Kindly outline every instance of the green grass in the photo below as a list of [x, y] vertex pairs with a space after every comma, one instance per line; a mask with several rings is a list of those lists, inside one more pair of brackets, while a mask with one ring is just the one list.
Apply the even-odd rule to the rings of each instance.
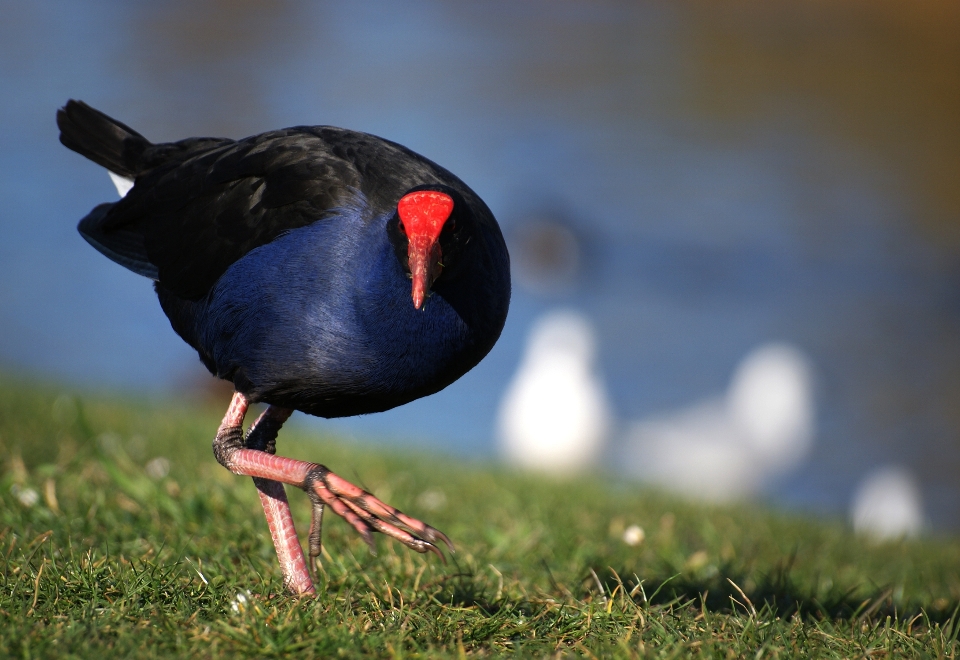
[[[358, 536], [332, 514], [325, 525], [323, 575], [316, 600], [286, 597], [253, 484], [226, 472], [213, 459], [209, 446], [222, 411], [174, 402], [148, 402], [67, 393], [0, 374], [0, 657], [265, 657], [298, 653], [303, 657], [605, 656], [609, 657], [955, 657], [960, 621], [960, 541], [932, 539], [878, 545], [852, 535], [841, 523], [819, 522], [753, 507], [707, 508], [592, 476], [578, 482], [557, 482], [442, 458], [357, 447], [291, 429], [280, 434], [280, 453], [321, 462], [451, 535], [459, 550], [448, 566], [378, 536], [378, 556], [372, 556]], [[623, 542], [623, 528], [635, 524], [646, 530], [646, 540], [634, 547]], [[289, 492], [304, 533], [309, 517], [306, 496]], [[171, 462], [166, 477], [145, 468], [158, 455]]]

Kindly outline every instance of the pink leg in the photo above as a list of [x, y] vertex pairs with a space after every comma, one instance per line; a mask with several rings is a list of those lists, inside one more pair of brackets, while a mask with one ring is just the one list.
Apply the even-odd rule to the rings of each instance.
[[[275, 547], [286, 587], [296, 595], [315, 594], [315, 589], [309, 573], [297, 535], [283, 483], [254, 477], [253, 481], [256, 486]], [[292, 414], [292, 410], [270, 406], [260, 416], [250, 428], [247, 438], [247, 447], [268, 451], [275, 450], [274, 440], [280, 427]], [[264, 442], [257, 441], [265, 433], [271, 436]], [[265, 444], [266, 447], [255, 446]]]
[[236, 392], [213, 443], [214, 454], [220, 463], [236, 474], [252, 476], [257, 486], [283, 573], [285, 585], [295, 594], [311, 594], [315, 592], [298, 539], [282, 483], [294, 485], [306, 491], [313, 502], [313, 513], [309, 537], [310, 557], [320, 555], [322, 514], [326, 504], [355, 528], [374, 551], [372, 532], [378, 531], [394, 538], [417, 552], [433, 552], [445, 560], [436, 543], [442, 540], [452, 553], [453, 545], [442, 532], [416, 519], [410, 517], [333, 473], [323, 465], [274, 456], [276, 434], [293, 411], [271, 406], [254, 423], [245, 442], [242, 425], [248, 406], [246, 396]]
[[[285, 586], [296, 595], [315, 594], [315, 589], [307, 568], [283, 485], [279, 482], [255, 477], [254, 482], [257, 488], [282, 571]], [[286, 409], [270, 407], [252, 424], [246, 444], [262, 451], [273, 450], [276, 433], [292, 412]], [[221, 438], [231, 438], [242, 437], [242, 425], [248, 405], [246, 398], [241, 393], [235, 393], [218, 433], [214, 451], [219, 454], [217, 445]]]

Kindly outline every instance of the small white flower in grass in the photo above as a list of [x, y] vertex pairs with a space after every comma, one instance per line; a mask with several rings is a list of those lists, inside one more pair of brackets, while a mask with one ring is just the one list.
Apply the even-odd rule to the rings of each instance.
[[231, 606], [232, 611], [236, 613], [243, 613], [252, 597], [250, 590], [245, 590], [245, 591], [238, 593], [232, 601]]
[[10, 491], [18, 500], [23, 505], [29, 508], [35, 506], [39, 501], [39, 495], [37, 491], [31, 488], [21, 488], [19, 485], [15, 484], [11, 486]]
[[630, 546], [636, 546], [642, 543], [645, 538], [645, 533], [642, 527], [635, 525], [631, 525], [624, 530], [623, 537], [623, 542]]
[[145, 466], [145, 470], [148, 476], [155, 480], [160, 480], [168, 475], [170, 467], [170, 461], [163, 457], [157, 457], [150, 460]]

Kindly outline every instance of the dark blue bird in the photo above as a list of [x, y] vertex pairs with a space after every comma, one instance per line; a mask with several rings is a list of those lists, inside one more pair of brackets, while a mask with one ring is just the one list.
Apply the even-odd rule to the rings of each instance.
[[[123, 198], [97, 206], [79, 223], [79, 231], [97, 250], [124, 267], [154, 280], [158, 298], [175, 331], [195, 349], [210, 372], [234, 383], [236, 392], [214, 442], [215, 456], [230, 471], [255, 477], [288, 588], [297, 594], [314, 592], [281, 482], [304, 488], [314, 503], [309, 543], [312, 558], [320, 554], [320, 524], [326, 504], [349, 521], [372, 546], [372, 531], [384, 532], [419, 552], [438, 551], [436, 541], [450, 542], [440, 531], [405, 515], [320, 465], [274, 456], [276, 434], [294, 409], [328, 418], [383, 411], [441, 390], [477, 364], [495, 344], [505, 322], [510, 296], [509, 258], [498, 224], [484, 202], [454, 175], [405, 147], [371, 135], [328, 126], [294, 127], [242, 139], [198, 138], [154, 145], [132, 129], [79, 101], [70, 101], [56, 114], [62, 144], [108, 169]], [[242, 426], [248, 404], [258, 402], [270, 404], [245, 436]]]

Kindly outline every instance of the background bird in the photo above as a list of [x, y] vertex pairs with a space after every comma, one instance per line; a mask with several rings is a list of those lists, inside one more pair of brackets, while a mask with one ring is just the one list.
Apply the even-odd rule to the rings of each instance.
[[858, 485], [850, 505], [850, 517], [855, 530], [879, 540], [887, 540], [917, 536], [926, 525], [922, 494], [915, 478], [910, 472], [902, 467], [892, 465], [879, 468], [869, 473]]
[[593, 464], [602, 450], [612, 423], [612, 415], [604, 386], [595, 371], [596, 338], [592, 325], [586, 317], [572, 310], [559, 310], [547, 314], [536, 322], [529, 335], [525, 352], [518, 369], [502, 398], [498, 415], [497, 429], [500, 452], [507, 461], [520, 467], [555, 473], [570, 473]]
[[[79, 101], [70, 101], [56, 114], [62, 144], [108, 169], [122, 200], [97, 206], [78, 225], [83, 237], [111, 260], [153, 280], [162, 307], [175, 331], [196, 351], [210, 372], [233, 383], [237, 390], [213, 444], [216, 458], [231, 471], [255, 477], [287, 587], [296, 594], [314, 592], [281, 482], [304, 488], [314, 503], [309, 554], [319, 555], [322, 513], [328, 505], [372, 544], [372, 531], [384, 532], [420, 552], [435, 551], [437, 541], [450, 542], [441, 532], [394, 509], [320, 465], [274, 456], [278, 430], [294, 409], [328, 418], [382, 411], [438, 391], [475, 366], [494, 345], [505, 322], [510, 296], [509, 258], [498, 224], [484, 202], [454, 175], [404, 147], [372, 135], [326, 126], [288, 128], [243, 139], [197, 138], [155, 145], [132, 129]], [[248, 404], [262, 401], [270, 405], [245, 436], [242, 425]]]
[[754, 349], [738, 364], [725, 395], [707, 399], [682, 410], [633, 423], [627, 430], [617, 463], [619, 467], [632, 475], [686, 495], [713, 501], [725, 501], [757, 493], [775, 476], [784, 474], [799, 464], [812, 447], [815, 418], [812, 369], [809, 361], [799, 349], [785, 343], [770, 343]]

